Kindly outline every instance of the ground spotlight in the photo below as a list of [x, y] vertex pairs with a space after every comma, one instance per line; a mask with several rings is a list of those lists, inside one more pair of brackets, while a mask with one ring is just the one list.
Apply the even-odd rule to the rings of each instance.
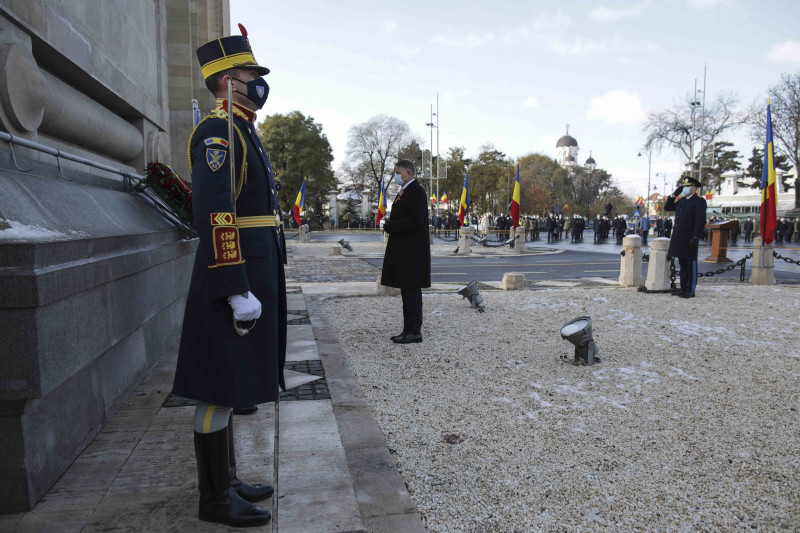
[[473, 309], [477, 309], [481, 313], [485, 312], [485, 308], [482, 304], [484, 298], [479, 294], [476, 281], [471, 281], [470, 283], [458, 291], [458, 294], [469, 300]]
[[342, 238], [338, 242], [341, 246], [351, 252], [353, 251], [353, 249], [349, 241], [346, 241], [346, 240]]
[[593, 339], [591, 318], [587, 316], [582, 316], [570, 321], [561, 328], [560, 333], [563, 338], [571, 343], [575, 346], [575, 363], [581, 363], [585, 362], [589, 367], [595, 362], [600, 362], [600, 359], [595, 356], [599, 353], [599, 349]]

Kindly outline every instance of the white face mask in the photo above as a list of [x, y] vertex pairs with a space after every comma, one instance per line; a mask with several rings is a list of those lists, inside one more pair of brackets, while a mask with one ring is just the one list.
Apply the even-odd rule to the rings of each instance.
[[690, 187], [686, 186], [684, 186], [682, 191], [682, 195], [687, 196], [689, 195], [691, 191]]
[[395, 183], [398, 185], [402, 185], [403, 181], [402, 176], [400, 173], [395, 173], [393, 178]]

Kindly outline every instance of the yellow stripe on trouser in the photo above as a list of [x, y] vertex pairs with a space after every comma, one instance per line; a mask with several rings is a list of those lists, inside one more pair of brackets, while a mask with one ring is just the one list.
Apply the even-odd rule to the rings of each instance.
[[216, 432], [226, 428], [229, 422], [232, 410], [231, 408], [213, 405], [205, 403], [199, 403], [196, 407], [194, 415], [194, 430], [198, 433], [206, 434]]
[[203, 425], [203, 429], [202, 433], [210, 433], [211, 423], [213, 415], [215, 408], [216, 407], [212, 405], [208, 407], [205, 415]]

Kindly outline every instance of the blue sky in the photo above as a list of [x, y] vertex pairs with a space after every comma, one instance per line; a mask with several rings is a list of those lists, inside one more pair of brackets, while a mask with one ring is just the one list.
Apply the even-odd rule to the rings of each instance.
[[[486, 142], [514, 158], [536, 151], [555, 156], [555, 144], [567, 124], [579, 144], [581, 163], [592, 153], [599, 166], [611, 172], [621, 189], [632, 194], [644, 194], [647, 184], [647, 159], [636, 157], [644, 139], [640, 126], [647, 112], [669, 106], [693, 90], [696, 77], [701, 88], [704, 64], [708, 69], [707, 94], [710, 99], [721, 92], [736, 92], [745, 104], [766, 97], [767, 88], [777, 82], [781, 73], [800, 71], [800, 35], [793, 31], [800, 16], [800, 0], [663, 0], [590, 2], [494, 1], [327, 1], [269, 2], [262, 0], [230, 0], [232, 27], [241, 21], [247, 28], [257, 61], [273, 71], [267, 78], [272, 92], [261, 115], [298, 110], [320, 122], [332, 145], [337, 169], [344, 157], [349, 127], [380, 113], [406, 120], [427, 147], [430, 143], [430, 108], [439, 93], [441, 154], [451, 146], [464, 146], [473, 157]], [[666, 173], [669, 181], [676, 178], [683, 164], [677, 153], [665, 151], [652, 157], [652, 181], [661, 191], [663, 179], [655, 173]], [[745, 131], [730, 139], [743, 154], [749, 154], [753, 144]]]

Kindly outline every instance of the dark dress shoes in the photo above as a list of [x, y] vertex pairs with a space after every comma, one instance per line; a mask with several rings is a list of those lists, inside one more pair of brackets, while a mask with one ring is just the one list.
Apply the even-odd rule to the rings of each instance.
[[695, 297], [695, 295], [691, 293], [684, 293], [679, 296], [682, 298], [691, 298]]
[[401, 338], [407, 333], [403, 332], [401, 334], [390, 337], [390, 338], [392, 341], [396, 341]]
[[411, 333], [407, 333], [402, 335], [398, 338], [392, 341], [399, 344], [422, 343], [422, 337], [421, 333], [415, 334]]
[[233, 410], [233, 414], [240, 415], [249, 415], [253, 414], [258, 411], [258, 407], [256, 406], [249, 406], [251, 407], [239, 408], [234, 408]]

